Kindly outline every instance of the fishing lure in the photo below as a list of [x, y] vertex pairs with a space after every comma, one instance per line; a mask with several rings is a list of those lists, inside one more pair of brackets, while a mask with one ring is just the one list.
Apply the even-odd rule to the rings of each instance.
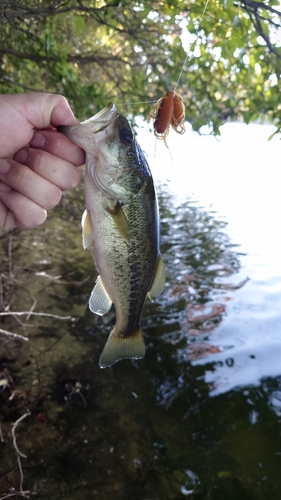
[[182, 97], [174, 91], [169, 91], [166, 95], [160, 98], [152, 109], [148, 117], [149, 122], [152, 118], [154, 121], [154, 132], [155, 136], [159, 139], [163, 139], [167, 147], [166, 138], [169, 134], [170, 126], [178, 133], [182, 135], [185, 131], [184, 121], [185, 117], [185, 106]]

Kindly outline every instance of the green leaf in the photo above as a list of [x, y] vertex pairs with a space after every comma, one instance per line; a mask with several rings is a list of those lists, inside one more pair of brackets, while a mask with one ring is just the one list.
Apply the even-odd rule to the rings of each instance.
[[50, 49], [51, 45], [51, 37], [48, 35], [46, 35], [45, 40], [45, 46], [47, 53]]
[[281, 129], [279, 128], [278, 128], [268, 137], [268, 141], [272, 140], [272, 138], [278, 134], [279, 134], [281, 133]]
[[[25, 0], [18, 10], [15, 2], [6, 2], [4, 23], [1, 30], [1, 53], [0, 92], [5, 93], [19, 92], [26, 88], [38, 91], [63, 93], [69, 100], [80, 119], [92, 115], [112, 100], [122, 107], [121, 111], [136, 117], [140, 112], [147, 116], [152, 105], [147, 101], [160, 98], [173, 88], [181, 74], [176, 91], [182, 95], [186, 106], [186, 114], [193, 127], [198, 129], [205, 124], [211, 124], [217, 134], [220, 126], [227, 118], [234, 120], [241, 117], [248, 121], [258, 116], [267, 116], [277, 127], [281, 127], [280, 88], [281, 61], [277, 54], [281, 53], [277, 38], [272, 40], [274, 51], [261, 40], [255, 26], [246, 11], [232, 1], [226, 0], [209, 2], [202, 18], [206, 0], [169, 0], [161, 2], [140, 2], [135, 0], [85, 1], [85, 12], [77, 11], [77, 2], [67, 2], [67, 15], [65, 3], [59, 1], [55, 9], [40, 9], [41, 1]], [[263, 2], [259, 0], [257, 15], [266, 36], [271, 22], [277, 22], [275, 14], [264, 8]], [[269, 5], [277, 5], [279, 0], [271, 0]]]
[[74, 22], [76, 33], [80, 36], [84, 34], [86, 30], [86, 22], [84, 17], [82, 16], [77, 16], [74, 18]]
[[241, 25], [240, 16], [238, 15], [237, 14], [234, 18], [232, 25], [233, 23], [233, 27], [237, 27]]

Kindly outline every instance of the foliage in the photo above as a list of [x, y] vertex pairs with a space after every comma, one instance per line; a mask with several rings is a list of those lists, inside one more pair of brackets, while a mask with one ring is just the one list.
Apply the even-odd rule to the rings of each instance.
[[141, 113], [147, 115], [152, 105], [146, 101], [157, 99], [173, 88], [177, 82], [184, 62], [177, 90], [184, 98], [187, 119], [197, 131], [204, 124], [210, 124], [215, 133], [219, 133], [219, 126], [228, 119], [244, 119], [247, 123], [265, 115], [281, 129], [280, 78], [281, 68], [281, 41], [280, 34], [281, 16], [279, 0], [237, 0], [210, 0], [203, 15], [206, 0], [143, 0], [28, 0], [6, 1], [0, 0], [2, 22], [0, 26], [0, 92], [7, 93], [36, 90], [62, 93], [69, 99], [78, 117], [82, 119], [94, 113], [113, 100], [123, 113], [134, 115]]

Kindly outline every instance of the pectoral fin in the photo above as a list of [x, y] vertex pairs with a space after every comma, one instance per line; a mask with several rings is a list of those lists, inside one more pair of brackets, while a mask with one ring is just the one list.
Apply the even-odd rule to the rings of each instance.
[[166, 275], [165, 270], [164, 263], [161, 256], [159, 256], [153, 280], [150, 288], [147, 294], [147, 295], [152, 302], [157, 296], [161, 294], [164, 288], [165, 284]]
[[101, 316], [108, 312], [111, 308], [112, 302], [106, 290], [100, 277], [100, 275], [97, 279], [94, 289], [92, 291], [89, 301], [89, 307], [92, 312]]
[[82, 228], [82, 240], [83, 248], [85, 249], [92, 244], [92, 224], [91, 220], [90, 215], [87, 209], [83, 213], [81, 222]]
[[129, 227], [127, 219], [125, 215], [121, 206], [120, 202], [117, 201], [117, 202], [114, 207], [107, 207], [107, 211], [112, 217], [120, 233], [128, 244], [130, 244], [130, 240]]

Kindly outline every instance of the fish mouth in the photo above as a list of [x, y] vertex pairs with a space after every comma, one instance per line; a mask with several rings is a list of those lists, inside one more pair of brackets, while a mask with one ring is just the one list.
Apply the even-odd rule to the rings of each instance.
[[81, 121], [81, 125], [92, 125], [92, 129], [93, 133], [97, 133], [100, 132], [106, 128], [117, 118], [119, 114], [116, 107], [111, 101], [108, 105], [95, 115], [92, 117], [82, 122]]
[[64, 134], [70, 138], [72, 138], [73, 134], [83, 127], [82, 130], [86, 128], [93, 134], [96, 134], [104, 130], [113, 122], [114, 122], [119, 115], [118, 111], [114, 103], [110, 102], [108, 105], [92, 117], [84, 121], [79, 124], [73, 126], [69, 126], [63, 125], [57, 127], [57, 131]]

